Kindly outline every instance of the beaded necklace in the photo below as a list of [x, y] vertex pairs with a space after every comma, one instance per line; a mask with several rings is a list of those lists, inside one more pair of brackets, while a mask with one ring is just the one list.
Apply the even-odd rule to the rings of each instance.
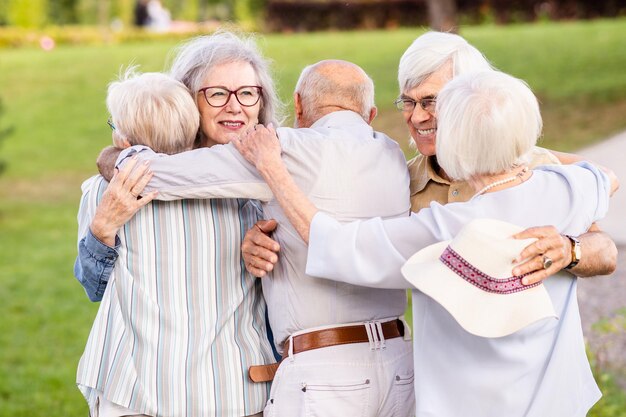
[[487, 185], [472, 196], [475, 197], [483, 194], [487, 191], [500, 185], [515, 181], [515, 180], [519, 179], [523, 181], [522, 177], [528, 172], [528, 168], [524, 167], [521, 171], [514, 176], [509, 177], [499, 180]]

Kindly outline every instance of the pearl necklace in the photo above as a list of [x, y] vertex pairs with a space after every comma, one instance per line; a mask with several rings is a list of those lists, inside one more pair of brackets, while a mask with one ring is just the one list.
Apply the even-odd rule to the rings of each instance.
[[523, 181], [522, 177], [525, 175], [529, 168], [524, 167], [521, 171], [514, 176], [505, 178], [501, 180], [496, 181], [486, 186], [473, 195], [475, 197], [483, 194], [489, 190], [498, 186], [520, 179]]

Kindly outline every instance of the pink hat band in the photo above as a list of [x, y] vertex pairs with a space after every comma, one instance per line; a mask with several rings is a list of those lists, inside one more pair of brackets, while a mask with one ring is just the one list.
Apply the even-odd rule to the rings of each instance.
[[509, 294], [526, 290], [536, 286], [540, 284], [540, 282], [528, 285], [522, 284], [522, 278], [528, 274], [517, 277], [501, 278], [494, 278], [479, 270], [457, 253], [448, 245], [440, 257], [441, 262], [447, 266], [451, 270], [469, 283], [484, 291], [497, 294]]

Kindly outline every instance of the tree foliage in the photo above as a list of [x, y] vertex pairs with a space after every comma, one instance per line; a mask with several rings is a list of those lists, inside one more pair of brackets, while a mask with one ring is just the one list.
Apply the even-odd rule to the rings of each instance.
[[[173, 19], [199, 22], [209, 20], [234, 21], [249, 29], [260, 25], [273, 30], [293, 30], [340, 29], [426, 25], [430, 22], [432, 27], [442, 30], [454, 29], [458, 24], [487, 23], [500, 23], [541, 20], [580, 19], [626, 15], [626, 0], [383, 0], [160, 0], [171, 13]], [[107, 25], [116, 20], [128, 26], [132, 24], [135, 0], [0, 0], [0, 26], [9, 25], [29, 28], [56, 25], [78, 24], [87, 25]]]
[[6, 17], [7, 23], [23, 27], [39, 27], [47, 23], [48, 0], [5, 0], [6, 4]]

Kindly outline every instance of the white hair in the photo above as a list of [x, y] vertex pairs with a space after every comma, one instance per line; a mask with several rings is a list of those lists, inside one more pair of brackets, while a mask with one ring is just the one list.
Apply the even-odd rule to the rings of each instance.
[[303, 68], [294, 91], [300, 95], [305, 119], [311, 121], [317, 120], [326, 113], [322, 107], [331, 105], [354, 111], [360, 115], [366, 122], [370, 123], [370, 112], [375, 106], [375, 93], [373, 80], [361, 68], [351, 63], [345, 62], [346, 65], [354, 66], [354, 70], [362, 74], [362, 78], [354, 82], [343, 82], [337, 77], [330, 77], [317, 69], [322, 65], [327, 65], [330, 61], [323, 61]]
[[195, 37], [178, 47], [169, 72], [171, 76], [185, 84], [195, 96], [203, 83], [210, 70], [218, 65], [235, 62], [245, 62], [251, 65], [255, 73], [259, 84], [262, 88], [262, 96], [259, 115], [259, 123], [266, 125], [270, 123], [278, 126], [282, 121], [283, 105], [276, 92], [273, 80], [270, 75], [270, 62], [261, 56], [254, 39], [251, 35], [237, 35], [231, 32], [223, 30], [210, 35]]
[[437, 161], [452, 179], [465, 180], [477, 175], [498, 174], [509, 170], [523, 161], [526, 155], [536, 143], [542, 131], [542, 120], [537, 99], [525, 82], [509, 75], [496, 71], [464, 74], [446, 84], [438, 96], [437, 106], [438, 124], [436, 146]]
[[125, 139], [132, 145], [140, 144], [148, 146], [157, 152], [169, 154], [178, 153], [192, 148], [199, 125], [200, 117], [195, 101], [186, 87], [180, 82], [162, 73], [148, 73], [140, 74], [136, 71], [136, 67], [130, 67], [121, 75], [119, 80], [109, 83], [106, 104], [115, 128], [114, 135], [121, 139]]
[[450, 62], [452, 69], [452, 78], [470, 72], [493, 70], [491, 65], [482, 53], [460, 36], [455, 34], [431, 31], [419, 36], [409, 47], [400, 59], [398, 74], [399, 89], [404, 92], [416, 87], [432, 74]]

